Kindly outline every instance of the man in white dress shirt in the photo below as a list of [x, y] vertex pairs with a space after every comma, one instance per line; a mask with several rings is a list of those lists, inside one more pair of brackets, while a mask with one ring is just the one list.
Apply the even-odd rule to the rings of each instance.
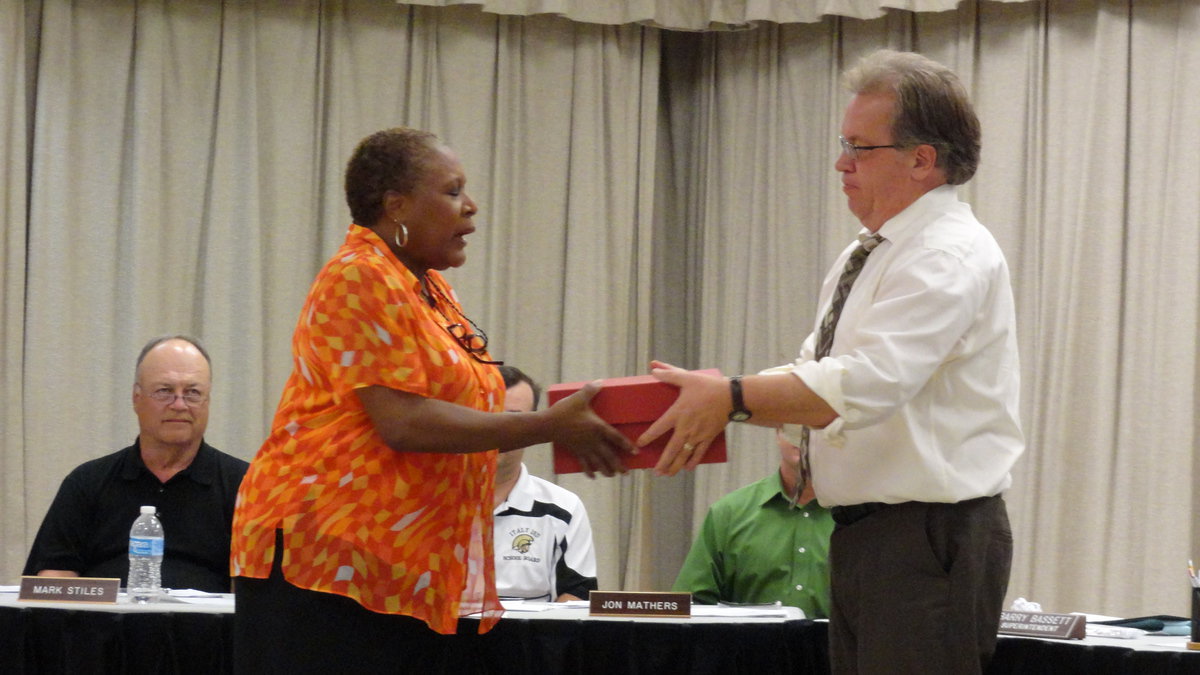
[[654, 362], [655, 375], [682, 389], [677, 401], [639, 440], [644, 443], [675, 429], [656, 469], [667, 474], [695, 466], [709, 443], [730, 419], [779, 427], [807, 443], [811, 479], [820, 504], [831, 507], [836, 526], [831, 539], [830, 661], [833, 673], [980, 673], [993, 653], [1012, 558], [1012, 536], [1002, 494], [1011, 484], [1010, 469], [1025, 448], [1018, 411], [1019, 375], [1014, 303], [1007, 266], [998, 244], [956, 190], [973, 176], [980, 157], [980, 125], [961, 82], [949, 69], [918, 54], [882, 50], [868, 56], [845, 76], [852, 97], [844, 113], [837, 163], [849, 208], [862, 224], [858, 239], [843, 251], [824, 281], [813, 328], [794, 363], [744, 378], [713, 378]]
[[[524, 448], [501, 453], [498, 463], [495, 484], [494, 537], [497, 592], [501, 598], [560, 602], [586, 599], [589, 591], [597, 589], [596, 565], [590, 525], [585, 507], [577, 495], [555, 484], [530, 474], [523, 462]], [[540, 392], [535, 382], [519, 369], [511, 366], [499, 366], [507, 388], [505, 403], [505, 412], [529, 412], [536, 409]]]

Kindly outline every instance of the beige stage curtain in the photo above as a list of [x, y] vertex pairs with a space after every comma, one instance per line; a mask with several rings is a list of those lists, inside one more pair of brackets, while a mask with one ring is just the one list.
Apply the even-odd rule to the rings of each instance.
[[[862, 54], [881, 46], [919, 50], [956, 68], [971, 89], [984, 125], [984, 152], [979, 174], [962, 192], [1005, 249], [1013, 273], [1022, 353], [1023, 417], [1029, 444], [1007, 496], [1017, 546], [1009, 596], [1040, 601], [1048, 611], [1092, 611], [1123, 616], [1190, 612], [1184, 566], [1196, 553], [1196, 454], [1197, 316], [1200, 263], [1197, 238], [1200, 122], [1194, 114], [1200, 81], [1194, 37], [1200, 24], [1200, 4], [1173, 0], [1095, 1], [1016, 4], [967, 3], [953, 12], [890, 15], [875, 21], [838, 20], [700, 35], [675, 33], [664, 39], [664, 88], [671, 98], [669, 139], [682, 139], [675, 155], [687, 154], [688, 179], [675, 196], [686, 207], [663, 216], [691, 220], [703, 245], [694, 267], [702, 272], [697, 365], [749, 372], [791, 359], [813, 320], [813, 294], [828, 264], [858, 229], [839, 192], [836, 137], [846, 99], [835, 76]], [[762, 457], [748, 458], [743, 447], [728, 465], [697, 469], [694, 523], [720, 494], [765, 474], [775, 462], [769, 436], [761, 437]]]
[[[482, 210], [466, 266], [450, 274], [470, 314], [492, 337], [496, 354], [547, 383], [641, 373], [650, 357], [729, 373], [750, 372], [791, 359], [812, 324], [816, 289], [833, 257], [855, 232], [832, 168], [843, 105], [837, 75], [859, 55], [881, 46], [918, 49], [957, 68], [973, 92], [985, 129], [983, 166], [964, 192], [1008, 254], [1018, 305], [1027, 450], [1007, 496], [1017, 541], [1010, 595], [1039, 601], [1049, 610], [1130, 615], [1189, 612], [1182, 566], [1196, 554], [1196, 346], [1199, 285], [1197, 99], [1199, 4], [1184, 0], [915, 3], [870, 19], [827, 16], [803, 23], [747, 18], [729, 22], [746, 31], [661, 31], [653, 14], [605, 25], [538, 5], [535, 17], [464, 7], [420, 7], [379, 0], [320, 1], [0, 0], [0, 202], [5, 228], [0, 241], [0, 401], [0, 583], [15, 582], [29, 543], [62, 476], [76, 464], [127, 445], [137, 432], [129, 400], [135, 351], [154, 333], [185, 331], [204, 338], [214, 357], [216, 388], [209, 440], [248, 459], [262, 440], [290, 365], [289, 340], [300, 302], [318, 266], [340, 242], [348, 222], [339, 175], [354, 142], [371, 131], [400, 123], [433, 129], [460, 151]], [[602, 588], [667, 589], [707, 506], [722, 494], [773, 471], [775, 456], [768, 431], [730, 427], [731, 462], [677, 478], [557, 479], [584, 497], [597, 532]], [[553, 478], [545, 448], [527, 454], [532, 472]]]
[[[468, 4], [481, 7], [484, 11], [507, 15], [527, 15], [554, 14], [574, 21], [617, 25], [635, 23], [676, 30], [724, 30], [749, 28], [765, 22], [782, 24], [819, 22], [826, 17], [844, 17], [858, 19], [875, 19], [895, 10], [911, 12], [937, 12], [954, 10], [963, 0], [900, 0], [892, 2], [877, 0], [417, 0], [408, 4], [447, 6]], [[999, 2], [1025, 2], [1029, 0], [993, 0]]]
[[15, 563], [24, 560], [26, 535], [25, 514], [28, 494], [24, 482], [28, 464], [24, 442], [26, 418], [23, 403], [24, 322], [26, 278], [27, 171], [29, 163], [27, 114], [32, 102], [29, 95], [25, 12], [21, 2], [0, 2], [0, 386], [0, 544], [0, 584], [10, 583], [20, 569]]
[[[15, 581], [37, 528], [63, 476], [77, 464], [130, 444], [137, 432], [130, 404], [134, 357], [145, 339], [167, 332], [192, 332], [205, 342], [214, 360], [214, 393], [208, 439], [221, 449], [250, 460], [263, 439], [290, 366], [290, 337], [303, 297], [317, 269], [340, 243], [350, 222], [342, 191], [343, 165], [358, 139], [377, 129], [404, 124], [433, 130], [459, 151], [481, 210], [466, 266], [449, 274], [469, 314], [491, 334], [495, 353], [547, 384], [643, 371], [647, 358], [648, 272], [658, 73], [657, 31], [640, 27], [581, 24], [554, 17], [502, 17], [468, 8], [409, 7], [378, 0], [335, 2], [193, 2], [48, 0], [40, 4], [3, 0], [3, 164], [0, 170], [4, 215], [4, 418], [2, 460], [3, 583]], [[593, 509], [604, 584], [613, 589], [624, 584], [624, 552], [640, 530], [615, 515], [637, 494], [635, 477], [575, 485]], [[526, 455], [537, 474], [550, 473], [546, 449]], [[25, 47], [26, 11], [34, 34]]]

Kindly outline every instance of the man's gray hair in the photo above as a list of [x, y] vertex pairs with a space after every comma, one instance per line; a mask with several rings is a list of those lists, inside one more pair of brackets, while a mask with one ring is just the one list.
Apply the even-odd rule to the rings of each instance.
[[196, 348], [202, 355], [205, 359], [210, 369], [210, 378], [211, 380], [212, 367], [211, 360], [206, 350], [199, 340], [191, 336], [183, 334], [171, 334], [156, 337], [147, 342], [141, 350], [137, 358], [135, 365], [135, 384], [140, 376], [140, 368], [144, 359], [150, 350], [167, 341], [174, 340], [181, 340], [187, 342]]

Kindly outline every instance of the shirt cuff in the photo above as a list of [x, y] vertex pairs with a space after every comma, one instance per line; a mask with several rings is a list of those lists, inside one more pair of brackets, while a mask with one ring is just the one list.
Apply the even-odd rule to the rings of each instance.
[[[812, 429], [810, 433], [820, 433], [825, 443], [835, 447], [842, 447], [845, 442], [844, 428], [847, 423], [853, 423], [859, 415], [856, 411], [848, 410], [841, 386], [845, 368], [837, 359], [827, 357], [819, 361], [798, 359], [793, 363], [774, 367], [763, 370], [759, 374], [773, 375], [789, 373], [799, 377], [808, 387], [828, 404], [839, 416], [822, 429]], [[791, 442], [798, 444], [802, 426], [788, 424], [783, 427], [784, 436]]]

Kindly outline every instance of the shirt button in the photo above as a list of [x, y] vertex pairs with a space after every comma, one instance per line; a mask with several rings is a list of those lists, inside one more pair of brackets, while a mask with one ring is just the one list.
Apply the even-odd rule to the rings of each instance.
[[807, 518], [811, 515], [809, 513], [805, 512], [804, 514], [803, 512], [803, 517]]
[[806, 548], [804, 547], [799, 547], [798, 550], [799, 553], [804, 553], [806, 552]]
[[803, 589], [803, 585], [799, 584], [797, 584], [795, 588], [796, 588], [797, 591], [802, 591]]

